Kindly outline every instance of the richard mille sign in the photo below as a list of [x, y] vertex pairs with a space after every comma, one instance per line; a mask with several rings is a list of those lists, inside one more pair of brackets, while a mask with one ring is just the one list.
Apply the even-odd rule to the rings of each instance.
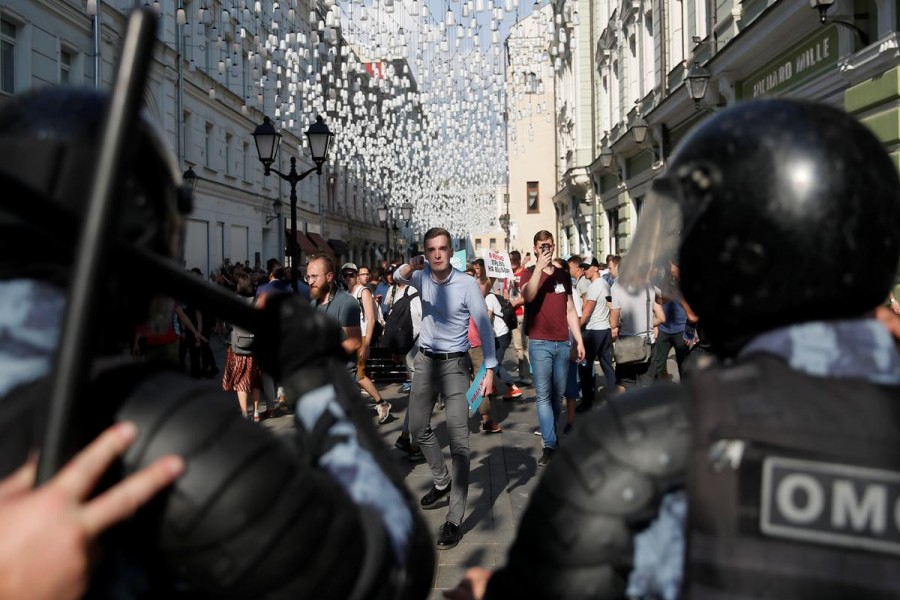
[[837, 27], [832, 25], [796, 45], [744, 79], [739, 83], [740, 99], [746, 99], [777, 94], [805, 82], [827, 70], [836, 66], [838, 55], [838, 34]]
[[859, 548], [893, 554], [900, 554], [900, 473], [884, 470], [778, 457], [767, 457], [763, 464], [763, 482], [761, 498], [760, 527], [762, 533], [769, 536], [814, 542], [830, 546]]

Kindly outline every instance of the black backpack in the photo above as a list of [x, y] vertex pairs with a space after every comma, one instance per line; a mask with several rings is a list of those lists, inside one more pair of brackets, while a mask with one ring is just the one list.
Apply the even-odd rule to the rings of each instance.
[[509, 300], [498, 294], [494, 294], [499, 302], [501, 309], [501, 314], [495, 316], [500, 316], [510, 331], [517, 329], [518, 325], [514, 307], [511, 304]]
[[404, 295], [394, 301], [388, 314], [385, 319], [385, 324], [383, 338], [383, 346], [394, 354], [402, 355], [408, 353], [413, 346], [414, 340], [410, 302], [417, 294], [414, 288], [407, 287], [404, 291]]

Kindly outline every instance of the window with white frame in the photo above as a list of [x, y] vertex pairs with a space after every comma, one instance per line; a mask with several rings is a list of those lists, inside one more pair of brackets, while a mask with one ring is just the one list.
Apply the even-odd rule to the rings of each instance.
[[73, 53], [65, 49], [61, 49], [59, 55], [59, 84], [66, 84], [71, 82], [71, 74], [73, 63]]
[[253, 158], [250, 153], [250, 147], [249, 143], [245, 142], [243, 144], [242, 155], [243, 177], [244, 181], [251, 181], [251, 176], [250, 162], [252, 158]]
[[17, 26], [13, 23], [3, 18], [0, 22], [0, 92], [7, 94], [15, 94], [15, 61]]
[[194, 155], [194, 150], [193, 146], [194, 140], [193, 132], [192, 128], [193, 124], [191, 112], [183, 111], [182, 120], [182, 133], [183, 137], [182, 158], [191, 162]]
[[619, 232], [619, 220], [618, 209], [606, 210], [608, 230], [608, 248], [609, 254], [617, 254], [618, 250], [618, 241], [617, 237]]
[[541, 81], [537, 74], [533, 72], [528, 72], [524, 74], [525, 92], [527, 94], [534, 94], [538, 93], [538, 88]]
[[232, 148], [233, 138], [232, 134], [226, 132], [225, 137], [225, 171], [226, 175], [232, 175]]
[[214, 141], [213, 139], [214, 131], [212, 123], [207, 122], [205, 128], [205, 145], [204, 152], [205, 150], [204, 163], [207, 168], [213, 168], [212, 156]]

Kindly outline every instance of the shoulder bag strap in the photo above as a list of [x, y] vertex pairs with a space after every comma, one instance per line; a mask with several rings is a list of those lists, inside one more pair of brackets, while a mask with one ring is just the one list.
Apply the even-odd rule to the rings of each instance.
[[647, 343], [651, 343], [651, 332], [652, 328], [651, 313], [651, 303], [649, 295], [649, 288], [645, 288], [646, 299], [647, 315]]

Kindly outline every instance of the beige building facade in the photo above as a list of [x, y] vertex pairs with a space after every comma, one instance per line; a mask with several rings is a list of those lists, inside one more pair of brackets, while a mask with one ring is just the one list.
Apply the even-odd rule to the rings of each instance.
[[548, 230], [558, 237], [558, 216], [553, 201], [556, 185], [556, 142], [554, 80], [547, 48], [548, 30], [552, 17], [552, 8], [549, 4], [512, 28], [508, 39], [509, 67], [507, 78], [509, 182], [508, 186], [510, 230], [510, 249], [518, 250], [524, 255], [533, 251], [533, 237], [539, 230]]

